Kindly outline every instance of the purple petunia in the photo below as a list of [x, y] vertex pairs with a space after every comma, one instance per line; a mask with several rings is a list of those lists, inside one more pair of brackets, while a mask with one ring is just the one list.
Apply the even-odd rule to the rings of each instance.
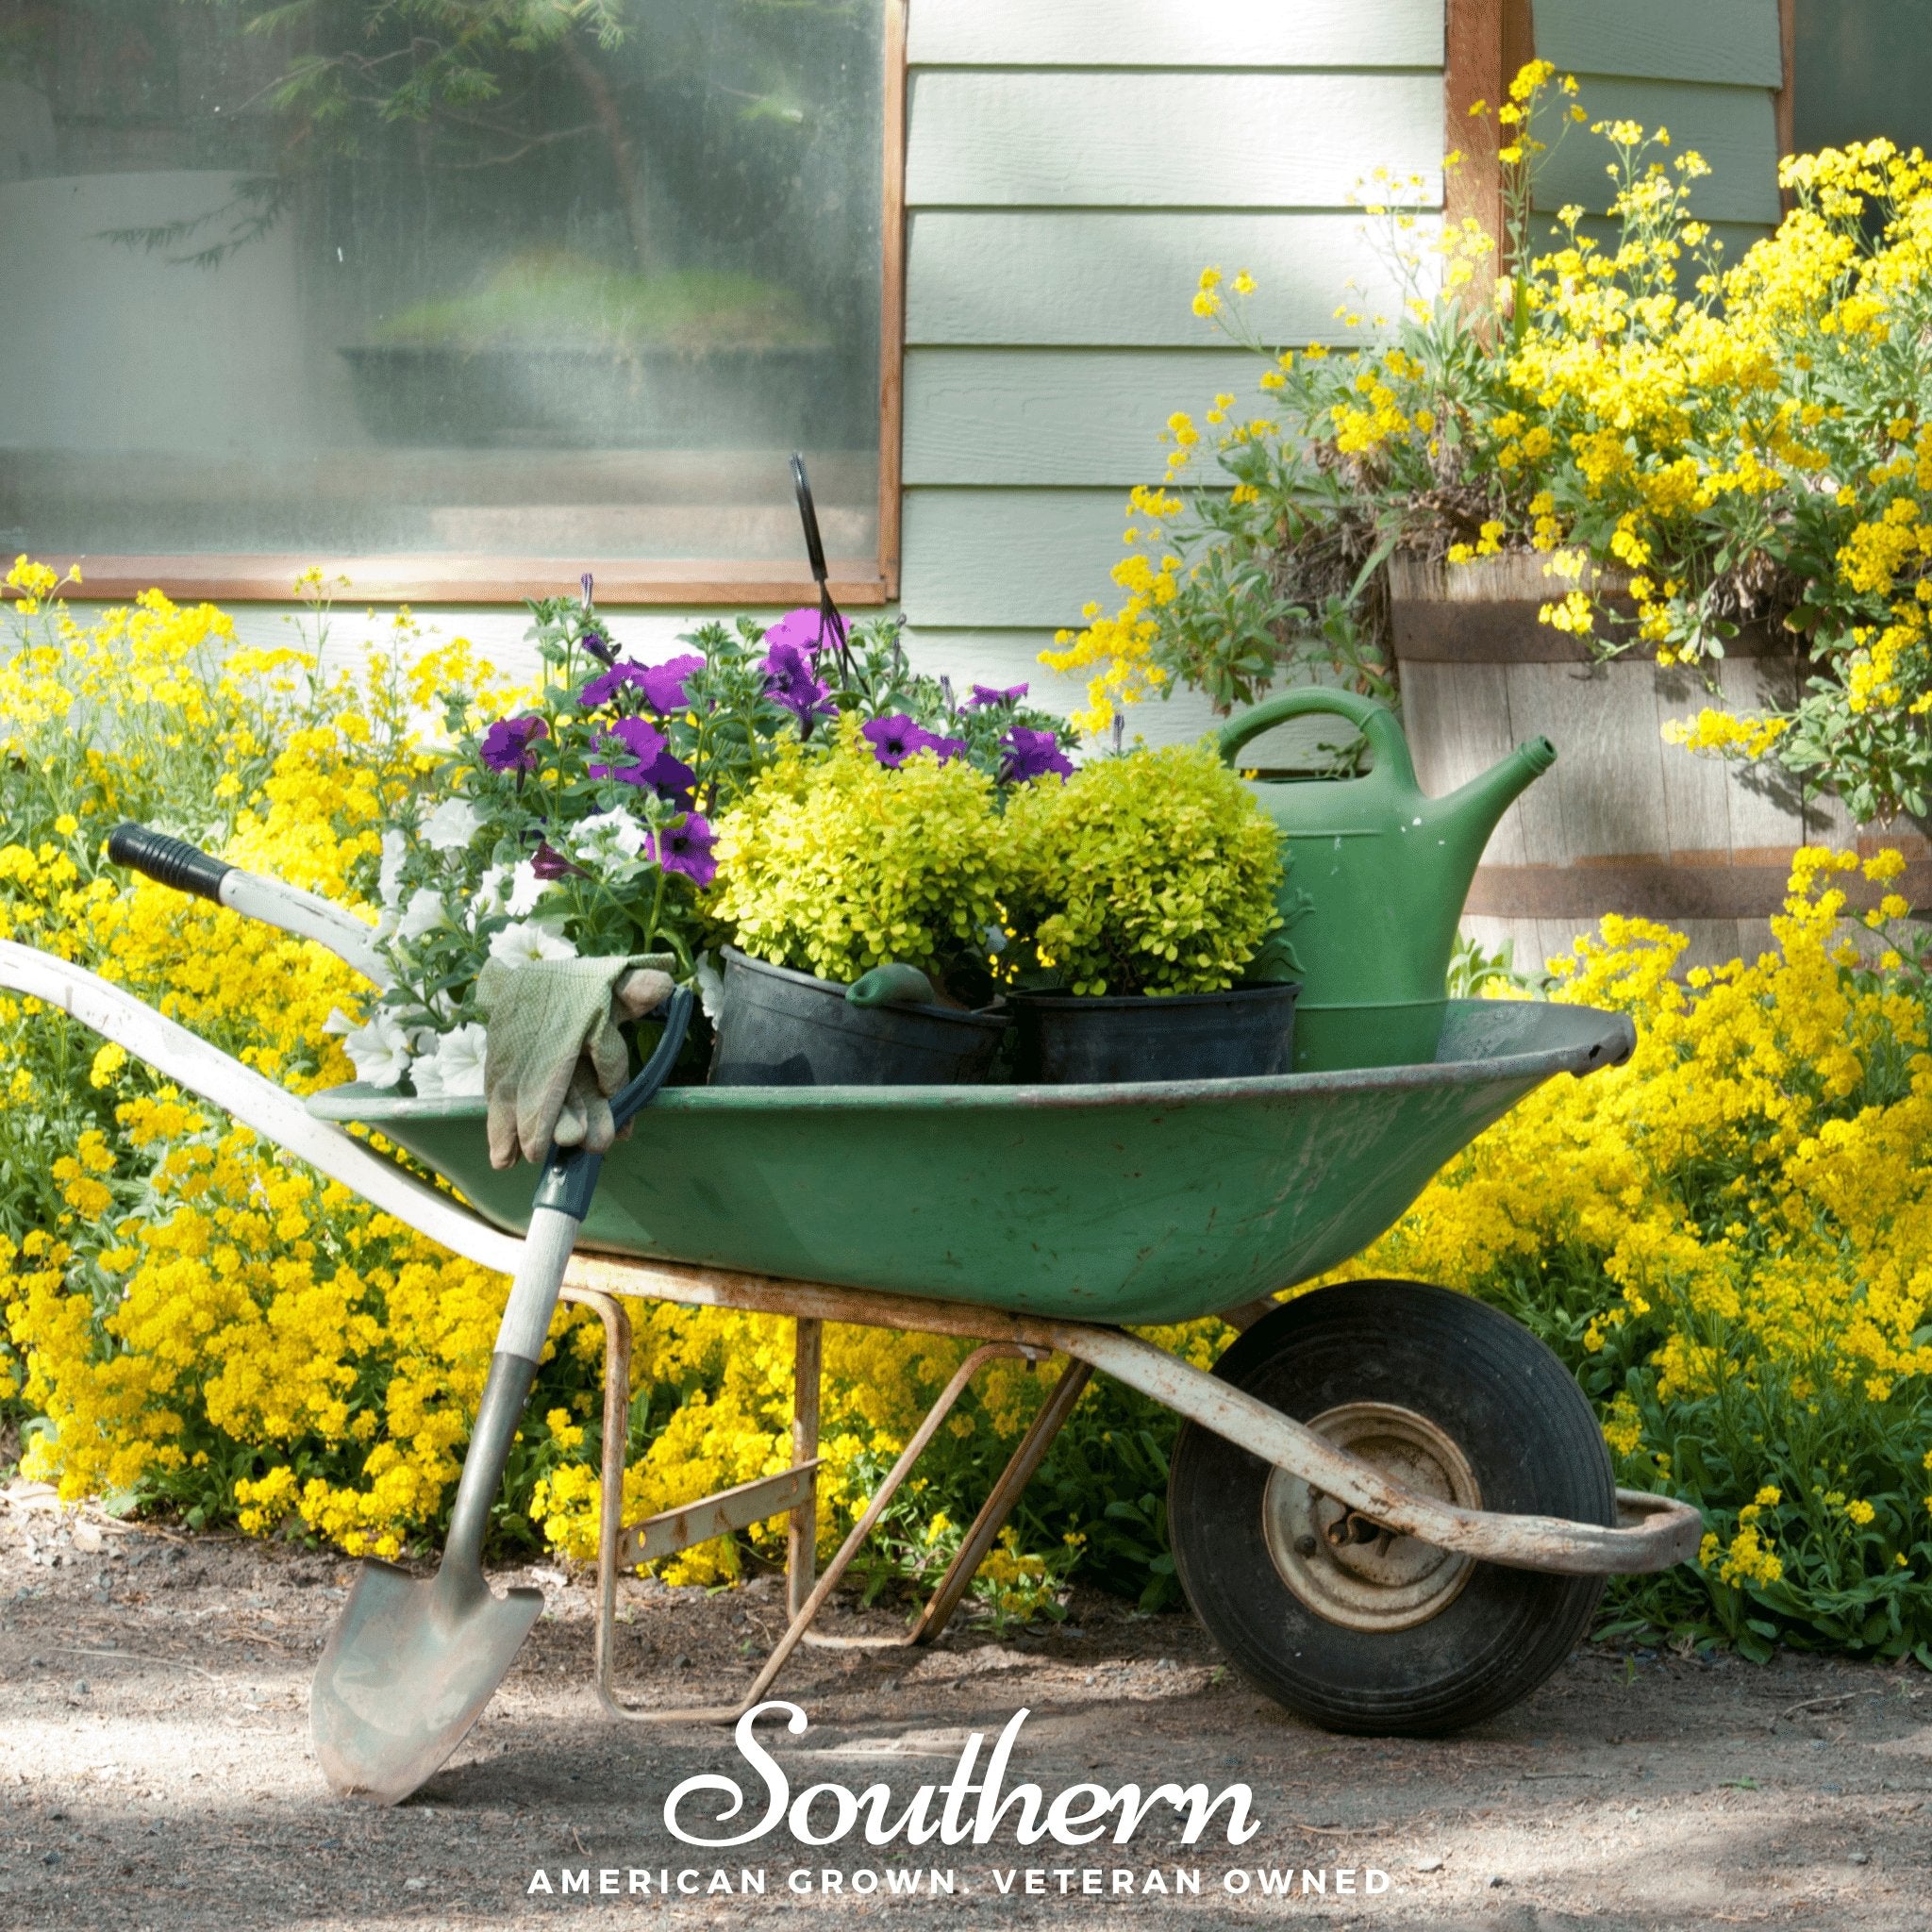
[[580, 704], [585, 710], [598, 709], [610, 703], [622, 690], [634, 689], [641, 691], [647, 689], [648, 668], [631, 659], [623, 659], [587, 682], [580, 692]]
[[862, 726], [862, 734], [872, 747], [878, 763], [894, 770], [919, 752], [932, 750], [941, 764], [968, 750], [964, 741], [938, 736], [923, 729], [907, 714], [900, 713], [875, 719]]
[[658, 755], [645, 769], [641, 782], [688, 808], [693, 799], [695, 774], [692, 768], [667, 750]]
[[487, 768], [499, 773], [525, 773], [535, 770], [538, 760], [534, 747], [535, 741], [548, 735], [548, 725], [542, 718], [534, 714], [494, 722], [486, 732], [480, 749], [480, 759]]
[[1008, 688], [995, 688], [974, 683], [966, 708], [984, 708], [1017, 703], [1026, 695], [1030, 686], [1024, 682]]
[[678, 800], [689, 800], [696, 777], [692, 769], [672, 754], [663, 733], [646, 718], [625, 718], [616, 721], [600, 736], [600, 744], [620, 747], [632, 755], [629, 760], [593, 763], [586, 767], [591, 778], [612, 778], [628, 785], [654, 788]]
[[706, 669], [707, 661], [702, 655], [687, 654], [645, 669], [643, 688], [646, 701], [655, 710], [664, 714], [682, 708], [687, 705], [686, 683], [691, 676]]
[[832, 710], [827, 686], [818, 678], [809, 658], [794, 643], [782, 641], [773, 644], [760, 664], [766, 675], [768, 696], [796, 716], [804, 727], [813, 715]]
[[770, 648], [785, 646], [815, 656], [827, 646], [836, 648], [841, 641], [837, 617], [827, 620], [818, 607], [801, 607], [787, 613], [765, 630], [764, 641]]
[[712, 852], [716, 838], [706, 817], [689, 812], [678, 826], [647, 835], [646, 849], [666, 873], [679, 873], [691, 878], [700, 889], [710, 886], [718, 868]]
[[600, 632], [591, 628], [582, 633], [577, 641], [594, 658], [608, 666], [615, 663], [617, 657], [616, 650]]
[[579, 699], [585, 710], [595, 710], [612, 702], [624, 691], [637, 691], [651, 708], [663, 714], [683, 708], [686, 702], [685, 686], [689, 676], [705, 668], [706, 658], [697, 655], [686, 655], [651, 667], [631, 659], [624, 659], [584, 684]]
[[1030, 728], [1015, 725], [1008, 732], [1001, 741], [1006, 754], [999, 774], [1004, 782], [1029, 782], [1051, 773], [1065, 777], [1071, 775], [1074, 766], [1060, 750], [1054, 733], [1050, 730]]
[[545, 842], [541, 842], [531, 861], [531, 872], [537, 879], [552, 881], [572, 875], [587, 875], [583, 867], [575, 863]]
[[589, 765], [588, 772], [592, 778], [612, 777], [633, 785], [647, 784], [646, 770], [668, 751], [668, 740], [655, 724], [642, 718], [624, 718], [618, 720], [600, 735], [599, 744], [619, 746], [631, 754], [631, 762], [621, 764], [614, 761]]

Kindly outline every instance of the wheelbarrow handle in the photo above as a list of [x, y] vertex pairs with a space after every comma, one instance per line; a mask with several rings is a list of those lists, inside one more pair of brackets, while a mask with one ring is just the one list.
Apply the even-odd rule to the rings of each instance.
[[108, 839], [108, 859], [171, 888], [205, 899], [275, 928], [322, 944], [380, 990], [391, 984], [391, 974], [375, 947], [373, 930], [367, 924], [321, 896], [226, 862], [181, 840], [132, 822], [116, 826]]
[[111, 862], [140, 873], [168, 887], [220, 904], [223, 881], [236, 868], [185, 841], [129, 821], [117, 826], [108, 836], [108, 854]]

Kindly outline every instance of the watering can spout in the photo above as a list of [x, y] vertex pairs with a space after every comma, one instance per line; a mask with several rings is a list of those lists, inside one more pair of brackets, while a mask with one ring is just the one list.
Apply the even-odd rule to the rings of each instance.
[[1509, 755], [1451, 794], [1433, 802], [1427, 814], [1442, 841], [1444, 872], [1455, 880], [1456, 913], [1459, 911], [1483, 852], [1504, 812], [1529, 785], [1554, 763], [1557, 753], [1547, 738], [1538, 738], [1522, 741]]

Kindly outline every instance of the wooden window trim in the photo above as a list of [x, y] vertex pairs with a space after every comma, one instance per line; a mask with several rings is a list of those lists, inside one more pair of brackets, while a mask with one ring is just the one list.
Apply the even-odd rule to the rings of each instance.
[[[1515, 73], [1534, 57], [1533, 0], [1445, 0], [1444, 152], [1461, 154], [1463, 161], [1445, 175], [1444, 219], [1454, 225], [1473, 216], [1500, 246], [1503, 233], [1503, 170], [1497, 158], [1499, 128], [1495, 116]], [[1486, 257], [1470, 287], [1472, 300], [1487, 308], [1494, 285], [1496, 255]], [[1472, 121], [1470, 110], [1478, 101], [1488, 104], [1488, 117]]]
[[[817, 590], [804, 560], [802, 539], [797, 563], [705, 559], [655, 560], [420, 555], [327, 556], [268, 553], [85, 556], [77, 559], [88, 599], [126, 599], [156, 587], [174, 598], [242, 603], [291, 601], [295, 576], [313, 566], [349, 582], [352, 602], [514, 606], [546, 589], [571, 589], [583, 570], [593, 572], [599, 604], [704, 607], [791, 605], [816, 601]], [[906, 219], [907, 0], [884, 0], [884, 57], [877, 552], [873, 558], [829, 558], [831, 590], [841, 604], [860, 608], [886, 606], [898, 598], [900, 575]]]
[[[1796, 0], [1779, 0], [1778, 12], [1781, 73], [1781, 84], [1774, 97], [1775, 134], [1779, 162], [1795, 152], [1795, 87]], [[1795, 205], [1793, 191], [1780, 188], [1780, 204], [1784, 212], [1789, 213]]]

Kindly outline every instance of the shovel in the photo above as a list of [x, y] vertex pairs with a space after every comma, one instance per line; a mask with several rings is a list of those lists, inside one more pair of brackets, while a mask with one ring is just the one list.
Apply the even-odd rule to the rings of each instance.
[[[546, 1161], [462, 1469], [442, 1561], [434, 1577], [421, 1578], [387, 1562], [366, 1561], [321, 1658], [311, 1690], [311, 1737], [324, 1772], [337, 1791], [392, 1805], [411, 1793], [443, 1763], [477, 1719], [526, 1638], [543, 1605], [542, 1591], [524, 1587], [495, 1597], [484, 1577], [479, 1559], [487, 1522], [534, 1378], [577, 1234], [594, 1193], [603, 1157], [584, 1150], [555, 1148]], [[669, 1002], [662, 1037], [642, 1071], [610, 1103], [620, 1129], [657, 1094], [681, 1048], [692, 1008], [691, 991], [679, 988]], [[623, 1418], [607, 1416], [604, 1427], [623, 1427]]]

